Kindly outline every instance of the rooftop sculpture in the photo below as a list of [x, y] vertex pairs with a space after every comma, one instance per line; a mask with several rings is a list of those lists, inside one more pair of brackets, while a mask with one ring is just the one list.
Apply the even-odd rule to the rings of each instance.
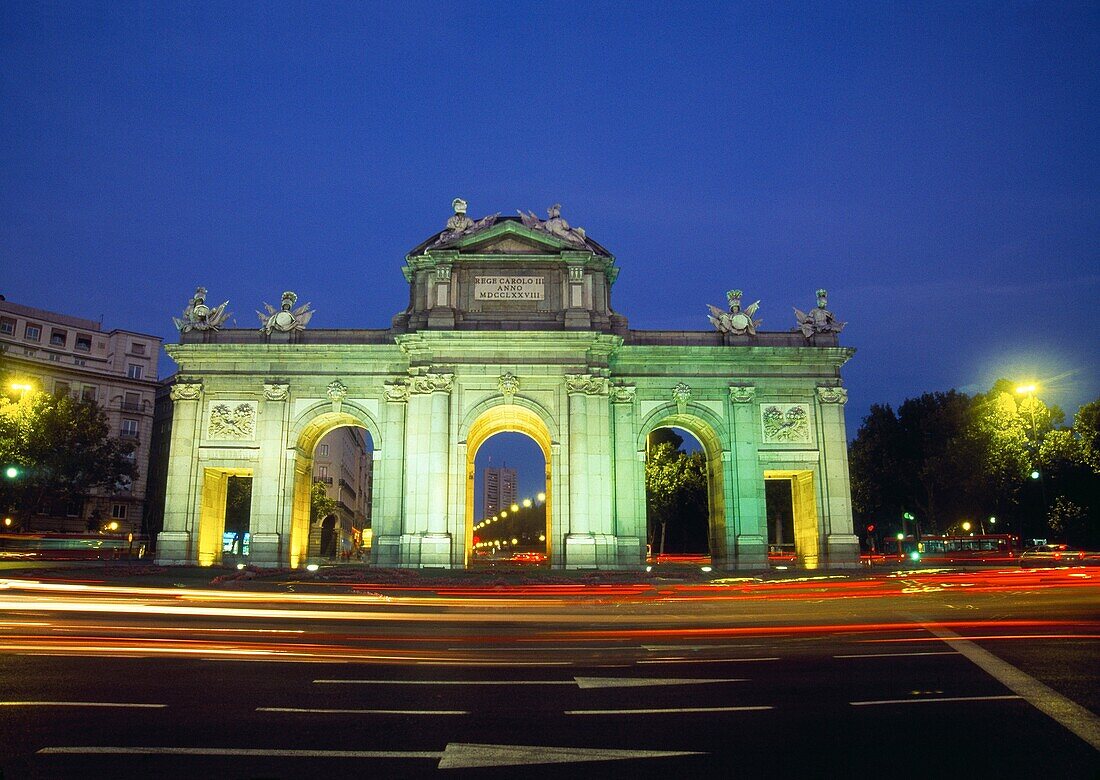
[[795, 330], [800, 330], [807, 339], [819, 333], [840, 333], [847, 323], [837, 321], [832, 313], [827, 308], [827, 291], [820, 288], [817, 292], [817, 306], [808, 313], [794, 308], [796, 319], [798, 326]]
[[743, 294], [741, 290], [729, 290], [727, 294], [729, 313], [723, 311], [717, 307], [708, 304], [711, 314], [708, 318], [712, 324], [719, 332], [737, 335], [756, 335], [756, 328], [762, 324], [762, 320], [754, 320], [753, 317], [761, 304], [759, 300], [742, 310], [741, 305], [741, 299]]
[[304, 330], [314, 313], [309, 303], [293, 309], [298, 296], [293, 291], [287, 291], [282, 294], [281, 309], [277, 310], [268, 303], [264, 303], [267, 313], [257, 312], [261, 325], [260, 331], [266, 335], [270, 335], [274, 332], [288, 332]]
[[196, 288], [195, 293], [184, 310], [182, 319], [173, 317], [173, 320], [178, 330], [183, 333], [193, 330], [203, 331], [210, 330], [217, 330], [230, 315], [225, 310], [228, 305], [228, 301], [223, 302], [219, 307], [211, 308], [205, 304], [207, 289], [201, 286]]

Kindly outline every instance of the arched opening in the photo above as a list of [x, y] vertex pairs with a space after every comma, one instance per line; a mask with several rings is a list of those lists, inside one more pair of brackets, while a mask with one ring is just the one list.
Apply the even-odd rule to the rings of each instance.
[[487, 409], [471, 426], [467, 435], [467, 460], [465, 566], [510, 564], [523, 565], [549, 565], [552, 537], [551, 441], [548, 428], [538, 415], [525, 407], [508, 404]]
[[713, 428], [703, 419], [690, 413], [668, 414], [649, 423], [644, 442], [647, 533], [647, 557], [650, 563], [689, 563], [706, 565], [725, 557], [725, 506], [722, 449]]
[[295, 567], [304, 562], [331, 563], [363, 562], [369, 560], [372, 522], [374, 457], [376, 449], [374, 439], [361, 418], [346, 412], [326, 412], [315, 417], [303, 428], [298, 438], [298, 457], [295, 464], [290, 547], [290, 566]]

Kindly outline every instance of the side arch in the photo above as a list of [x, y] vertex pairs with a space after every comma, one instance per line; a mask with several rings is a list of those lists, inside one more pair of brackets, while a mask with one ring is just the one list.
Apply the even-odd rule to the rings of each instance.
[[688, 403], [682, 410], [677, 405], [669, 403], [653, 410], [642, 420], [637, 441], [638, 452], [646, 452], [648, 435], [658, 428], [675, 427], [688, 431], [697, 438], [702, 445], [707, 464], [708, 524], [709, 544], [712, 562], [724, 562], [728, 556], [727, 529], [727, 507], [725, 462], [729, 455], [721, 433], [725, 428], [724, 421], [708, 408]]
[[340, 404], [339, 411], [334, 411], [331, 401], [318, 401], [301, 412], [290, 425], [288, 445], [295, 455], [286, 465], [290, 471], [288, 481], [293, 487], [290, 524], [289, 561], [291, 568], [295, 568], [306, 560], [309, 548], [310, 520], [310, 497], [312, 482], [312, 460], [317, 444], [325, 435], [338, 428], [348, 426], [361, 428], [366, 430], [376, 451], [381, 449], [380, 427], [377, 421], [367, 410], [358, 404], [345, 401]]

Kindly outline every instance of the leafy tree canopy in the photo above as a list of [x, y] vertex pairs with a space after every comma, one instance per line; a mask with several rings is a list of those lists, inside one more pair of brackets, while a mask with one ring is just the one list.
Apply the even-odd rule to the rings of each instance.
[[132, 479], [138, 475], [131, 456], [137, 440], [112, 438], [105, 412], [95, 402], [76, 400], [66, 395], [56, 396], [42, 392], [27, 392], [19, 399], [0, 398], [0, 465], [18, 468], [18, 477], [0, 479], [0, 502], [24, 516], [45, 502], [75, 498], [94, 488], [112, 489], [123, 478]]

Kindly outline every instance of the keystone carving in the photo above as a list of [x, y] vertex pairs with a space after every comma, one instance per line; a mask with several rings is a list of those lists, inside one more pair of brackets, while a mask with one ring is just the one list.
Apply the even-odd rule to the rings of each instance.
[[820, 402], [824, 404], [845, 404], [848, 398], [847, 389], [840, 387], [829, 387], [819, 386], [817, 389], [817, 395]]
[[729, 390], [731, 403], [752, 403], [755, 399], [756, 390], [755, 386], [730, 386]]
[[329, 398], [335, 403], [341, 402], [348, 395], [348, 387], [338, 379], [336, 379], [327, 386], [326, 392]]
[[515, 395], [518, 391], [520, 384], [519, 380], [512, 372], [508, 372], [500, 377], [498, 381], [498, 387], [500, 391], [505, 398], [507, 403], [511, 403]]
[[681, 382], [672, 389], [672, 397], [678, 408], [681, 412], [685, 408], [691, 396], [692, 392], [691, 387], [685, 383]]
[[202, 383], [176, 383], [171, 388], [170, 393], [170, 397], [172, 401], [199, 400], [202, 390]]
[[289, 397], [289, 384], [283, 383], [264, 383], [263, 397], [269, 401], [286, 401]]

